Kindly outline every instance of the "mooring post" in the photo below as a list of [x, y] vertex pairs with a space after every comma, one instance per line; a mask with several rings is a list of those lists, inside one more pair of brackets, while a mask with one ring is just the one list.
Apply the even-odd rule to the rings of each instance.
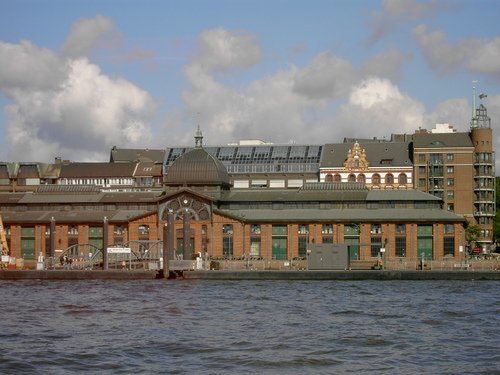
[[183, 259], [186, 260], [191, 260], [190, 245], [190, 212], [186, 210], [184, 213], [183, 220]]
[[56, 222], [54, 218], [55, 217], [51, 217], [50, 228], [50, 254], [51, 262], [54, 262], [55, 260], [55, 256], [56, 236]]
[[172, 211], [167, 214], [167, 222], [163, 229], [163, 270], [164, 278], [167, 279], [170, 273], [170, 263], [169, 261], [174, 259], [174, 216]]
[[103, 226], [103, 246], [102, 250], [103, 260], [103, 270], [108, 270], [108, 228], [108, 221], [107, 217], [104, 217]]

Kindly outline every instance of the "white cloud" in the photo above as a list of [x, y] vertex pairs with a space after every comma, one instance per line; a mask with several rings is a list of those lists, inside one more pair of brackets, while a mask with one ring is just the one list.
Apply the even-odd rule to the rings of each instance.
[[241, 31], [230, 31], [220, 27], [219, 28], [210, 30], [204, 30], [201, 34], [198, 42], [200, 47], [196, 54], [196, 61], [201, 67], [209, 72], [228, 72], [236, 68], [247, 68], [257, 63], [262, 55], [262, 50], [259, 46], [255, 44], [256, 37]]
[[355, 78], [355, 70], [352, 64], [348, 61], [333, 55], [328, 51], [325, 51], [316, 56], [305, 68], [298, 72], [294, 80], [293, 90], [297, 93], [311, 99], [340, 99], [345, 97]]
[[84, 57], [86, 57], [93, 48], [99, 45], [105, 46], [109, 48], [121, 43], [122, 34], [116, 27], [110, 19], [101, 15], [98, 15], [90, 20], [90, 18], [80, 19], [73, 24], [72, 29], [61, 49], [61, 56], [74, 59]]
[[469, 71], [488, 75], [495, 78], [500, 78], [500, 36], [493, 39], [481, 39], [473, 37], [461, 40], [456, 44], [452, 44], [447, 41], [446, 34], [439, 30], [428, 32], [427, 26], [422, 24], [416, 27], [413, 32], [425, 58], [430, 68], [444, 74], [456, 73], [460, 69], [465, 69]]
[[431, 0], [427, 1], [409, 0], [384, 0], [382, 3], [382, 9], [370, 13], [369, 23], [371, 23], [372, 31], [368, 41], [371, 43], [377, 42], [396, 29], [401, 25], [410, 23], [427, 16], [432, 15], [440, 11], [458, 11], [462, 6], [461, 1], [449, 0]]
[[345, 136], [356, 136], [365, 138], [377, 136], [379, 137], [388, 136], [392, 133], [412, 133], [420, 127], [425, 127], [425, 107], [421, 102], [402, 92], [387, 79], [375, 78], [368, 78], [353, 88], [348, 102], [340, 107], [334, 123], [344, 128]]
[[388, 53], [379, 53], [373, 56], [369, 59], [365, 61], [362, 70], [363, 75], [368, 76], [376, 76], [388, 78], [394, 81], [398, 81], [401, 77], [401, 68], [403, 63], [413, 59], [413, 55], [410, 53], [402, 53], [394, 46], [390, 46]]
[[122, 78], [103, 75], [98, 67], [88, 62], [86, 58], [70, 60], [60, 57], [50, 50], [39, 48], [29, 42], [24, 41], [17, 45], [0, 42], [0, 90], [14, 102], [5, 109], [10, 117], [6, 139], [10, 147], [8, 159], [18, 161], [51, 161], [56, 156], [82, 161], [98, 157], [94, 160], [107, 160], [111, 146], [117, 143], [123, 147], [143, 146], [152, 140], [151, 129], [148, 121], [155, 113], [157, 104], [153, 100], [150, 94]]

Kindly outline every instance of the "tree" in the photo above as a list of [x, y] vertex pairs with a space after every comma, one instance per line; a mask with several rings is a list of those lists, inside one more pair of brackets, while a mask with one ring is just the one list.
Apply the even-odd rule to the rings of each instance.
[[479, 237], [481, 233], [481, 229], [479, 226], [475, 225], [470, 225], [470, 221], [468, 220], [466, 221], [465, 230], [465, 237], [466, 243], [470, 244], [475, 243], [477, 242]]

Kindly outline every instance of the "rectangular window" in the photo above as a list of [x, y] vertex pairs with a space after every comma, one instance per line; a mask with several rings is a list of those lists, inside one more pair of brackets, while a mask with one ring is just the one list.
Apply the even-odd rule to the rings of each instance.
[[309, 225], [305, 224], [299, 224], [298, 233], [303, 235], [308, 234], [309, 234]]
[[396, 238], [395, 236], [395, 244], [396, 248], [395, 249], [395, 253], [396, 257], [406, 257], [406, 237], [401, 236], [397, 236]]
[[261, 238], [259, 237], [250, 237], [250, 257], [256, 259], [256, 258], [260, 258], [261, 254]]
[[424, 162], [426, 159], [426, 155], [424, 154], [419, 154], [419, 161]]
[[322, 227], [322, 234], [333, 234], [333, 228], [332, 224], [323, 224]]
[[447, 181], [447, 186], [454, 186], [454, 179], [452, 178], [448, 178]]
[[256, 235], [260, 235], [261, 233], [261, 226], [258, 224], [252, 224], [251, 226], [250, 233]]
[[452, 166], [448, 166], [447, 169], [447, 173], [449, 174], [453, 174], [454, 172], [454, 167]]
[[445, 236], [447, 237], [443, 237], [444, 241], [443, 245], [444, 251], [444, 256], [448, 255], [455, 256], [455, 238], [451, 236]]
[[202, 225], [202, 229], [201, 230], [202, 234], [206, 235], [207, 233], [207, 225]]
[[443, 159], [442, 154], [438, 153], [432, 153], [430, 156], [430, 162], [433, 164], [441, 164], [443, 163]]
[[233, 225], [231, 224], [224, 224], [222, 229], [223, 233], [224, 234], [228, 235], [232, 235], [234, 233], [233, 230]]
[[454, 197], [454, 192], [453, 190], [449, 190], [448, 192], [447, 190], [447, 198], [449, 199], [453, 199]]
[[299, 258], [304, 259], [305, 259], [307, 253], [308, 237], [306, 236], [302, 237], [299, 237], [298, 240], [298, 254]]
[[454, 154], [447, 154], [447, 161], [453, 161], [454, 159]]
[[454, 224], [444, 224], [444, 233], [447, 234], [454, 234], [455, 232], [455, 228]]
[[233, 255], [233, 237], [223, 237], [223, 256], [229, 259], [232, 259]]
[[371, 244], [372, 242], [371, 249], [371, 257], [378, 257], [380, 252], [381, 246], [382, 237], [371, 237]]
[[404, 224], [396, 224], [396, 234], [405, 234], [406, 232], [406, 225]]
[[381, 224], [371, 224], [371, 234], [381, 234], [382, 232]]
[[426, 185], [426, 180], [424, 179], [419, 179], [419, 186], [421, 187], [425, 187]]
[[333, 236], [323, 236], [322, 239], [322, 243], [333, 243]]
[[139, 225], [139, 235], [149, 235], [149, 225]]
[[68, 235], [78, 235], [78, 226], [75, 226], [73, 225], [68, 227]]
[[448, 211], [454, 211], [454, 204], [452, 203], [450, 203], [447, 205]]
[[123, 235], [125, 232], [124, 227], [121, 225], [115, 225], [113, 231], [114, 235]]
[[419, 174], [425, 174], [426, 172], [426, 167], [422, 166], [420, 166], [419, 169]]

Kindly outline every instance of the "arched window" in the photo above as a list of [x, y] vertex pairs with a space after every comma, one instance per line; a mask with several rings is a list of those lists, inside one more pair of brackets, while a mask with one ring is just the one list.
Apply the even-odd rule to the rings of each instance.
[[406, 174], [400, 174], [399, 177], [399, 184], [406, 184], [407, 182], [407, 178]]
[[387, 174], [385, 178], [386, 180], [386, 184], [393, 184], [394, 182], [394, 178], [392, 174]]
[[381, 178], [380, 180], [380, 175], [378, 174], [374, 174], [372, 178], [373, 185], [374, 184], [380, 184]]
[[351, 182], [355, 182], [356, 180], [356, 176], [354, 174], [350, 174], [348, 178], [348, 181]]
[[331, 174], [327, 174], [325, 180], [325, 182], [332, 182], [333, 180], [333, 176]]
[[366, 182], [366, 178], [364, 174], [359, 174], [357, 179], [359, 183], [360, 182], [364, 182], [362, 183]]
[[334, 181], [337, 182], [341, 182], [341, 176], [338, 174], [337, 173], [334, 177]]

